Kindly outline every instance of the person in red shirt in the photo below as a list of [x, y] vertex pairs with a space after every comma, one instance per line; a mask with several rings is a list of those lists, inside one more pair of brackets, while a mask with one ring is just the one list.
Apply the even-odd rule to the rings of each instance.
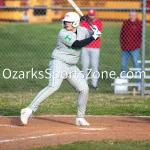
[[[87, 77], [89, 70], [90, 63], [91, 63], [92, 71], [91, 75], [92, 77], [92, 87], [95, 89], [99, 88], [98, 87], [98, 72], [99, 64], [100, 48], [101, 40], [100, 38], [97, 40], [92, 42], [82, 49], [82, 70], [84, 75], [87, 81], [88, 79], [88, 77]], [[89, 23], [93, 25], [96, 25], [98, 29], [98, 30], [102, 32], [102, 22], [98, 19], [96, 19], [96, 10], [89, 10], [88, 13], [87, 18], [86, 20], [82, 20], [81, 22], [81, 26], [83, 26], [90, 30], [91, 30], [91, 28], [89, 24]]]
[[[146, 8], [150, 8], [150, 0], [146, 0]], [[141, 2], [141, 8], [143, 6], [143, 2]], [[147, 12], [150, 12], [148, 9]]]
[[[129, 14], [129, 19], [123, 22], [123, 23], [120, 34], [120, 43], [122, 51], [122, 57], [121, 72], [122, 76], [126, 76], [126, 74], [128, 70], [128, 62], [130, 57], [131, 57], [134, 68], [139, 68], [139, 64], [137, 62], [139, 58], [140, 54], [140, 49], [142, 41], [142, 22], [138, 19], [136, 11], [131, 11]], [[140, 79], [138, 79], [137, 82], [140, 82]]]
[[149, 8], [150, 8], [150, 0], [146, 0], [146, 7]]
[[[0, 6], [4, 6], [4, 0], [0, 0]], [[2, 10], [4, 9], [0, 9], [0, 11]]]

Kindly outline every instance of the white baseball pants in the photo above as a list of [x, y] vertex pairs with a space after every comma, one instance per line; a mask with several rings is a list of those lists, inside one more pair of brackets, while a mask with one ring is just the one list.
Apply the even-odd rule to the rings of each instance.
[[87, 81], [89, 79], [87, 78], [86, 78], [88, 74], [90, 65], [91, 63], [92, 70], [91, 75], [92, 81], [92, 85], [93, 87], [97, 87], [98, 85], [98, 79], [99, 73], [98, 75], [99, 61], [100, 53], [100, 49], [96, 48], [83, 48], [82, 51], [82, 70], [85, 77]]
[[34, 112], [38, 109], [39, 106], [45, 99], [56, 91], [58, 90], [64, 79], [68, 79], [67, 80], [73, 87], [75, 87], [78, 92], [77, 109], [77, 117], [80, 118], [84, 118], [86, 109], [86, 107], [88, 96], [89, 89], [86, 81], [83, 74], [81, 72], [76, 65], [70, 65], [58, 60], [54, 60], [51, 60], [49, 65], [50, 69], [50, 75], [49, 82], [48, 86], [41, 90], [29, 106]]

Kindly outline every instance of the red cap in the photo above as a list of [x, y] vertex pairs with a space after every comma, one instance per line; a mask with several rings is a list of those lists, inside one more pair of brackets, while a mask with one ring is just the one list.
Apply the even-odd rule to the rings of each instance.
[[96, 14], [96, 10], [89, 10], [88, 13], [88, 15], [92, 15], [95, 16]]

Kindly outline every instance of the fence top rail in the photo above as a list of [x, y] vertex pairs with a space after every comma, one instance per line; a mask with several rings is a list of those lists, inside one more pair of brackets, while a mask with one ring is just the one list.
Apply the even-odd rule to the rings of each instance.
[[[37, 6], [39, 7], [35, 6], [23, 6], [19, 7], [15, 6], [0, 6], [0, 9], [14, 9], [18, 10], [31, 9], [46, 9], [57, 10], [61, 10], [59, 9], [64, 10], [72, 10], [75, 8], [71, 7], [47, 7], [39, 6], [41, 7]], [[98, 7], [94, 7], [95, 10], [104, 11], [129, 11], [133, 10], [138, 11], [142, 11], [142, 8], [106, 8]], [[80, 7], [81, 10], [89, 10], [93, 7]], [[147, 11], [150, 11], [150, 8], [146, 8]]]

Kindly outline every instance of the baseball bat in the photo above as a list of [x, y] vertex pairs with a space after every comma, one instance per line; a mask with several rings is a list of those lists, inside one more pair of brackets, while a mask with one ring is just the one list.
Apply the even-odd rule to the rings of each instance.
[[75, 3], [73, 0], [68, 0], [68, 1], [78, 13], [82, 16], [84, 16], [80, 9]]
[[[82, 16], [84, 16], [81, 10], [80, 9], [73, 0], [68, 0], [68, 1], [78, 13]], [[87, 21], [90, 26], [93, 30], [95, 29], [92, 24]]]

